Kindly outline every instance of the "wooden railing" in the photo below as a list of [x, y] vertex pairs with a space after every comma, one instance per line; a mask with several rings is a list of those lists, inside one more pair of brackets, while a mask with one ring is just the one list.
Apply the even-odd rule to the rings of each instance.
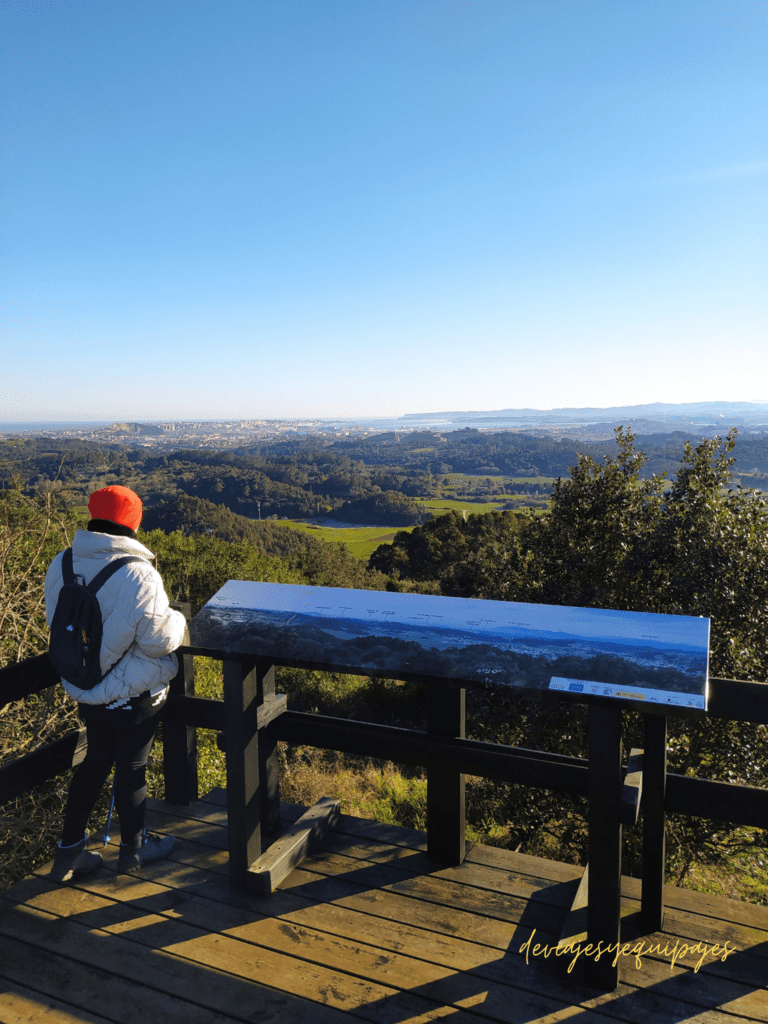
[[[194, 656], [182, 647], [179, 667], [163, 716], [165, 798], [175, 805], [197, 800], [196, 728], [215, 729], [226, 756], [230, 880], [248, 889], [250, 869], [279, 825], [278, 740], [427, 767], [428, 858], [440, 864], [461, 864], [465, 850], [464, 774], [587, 796], [589, 800], [589, 868], [578, 898], [589, 942], [609, 944], [620, 940], [621, 829], [635, 824], [643, 809], [642, 925], [649, 932], [662, 929], [666, 813], [674, 812], [711, 818], [738, 825], [768, 828], [768, 790], [670, 774], [666, 771], [667, 723], [663, 708], [644, 714], [646, 745], [623, 764], [621, 746], [622, 708], [607, 701], [589, 703], [589, 757], [585, 759], [465, 739], [465, 688], [443, 678], [429, 685], [426, 732], [288, 710], [285, 696], [276, 694], [274, 665], [258, 659], [223, 658], [224, 701], [194, 696]], [[78, 764], [85, 754], [85, 730], [76, 728], [63, 737], [0, 767], [0, 802], [5, 801]], [[711, 678], [708, 717], [768, 725], [768, 684]], [[59, 683], [46, 654], [0, 669], [0, 708]], [[589, 963], [592, 983], [601, 988], [615, 988], [619, 970], [605, 957]]]

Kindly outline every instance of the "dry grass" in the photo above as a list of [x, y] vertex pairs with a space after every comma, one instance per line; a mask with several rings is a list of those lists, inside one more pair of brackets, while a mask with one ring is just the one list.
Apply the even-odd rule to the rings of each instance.
[[768, 907], [768, 851], [756, 849], [734, 855], [727, 863], [714, 865], [695, 863], [691, 868], [682, 883], [682, 887], [735, 900], [739, 900]]
[[351, 757], [340, 753], [305, 747], [289, 750], [281, 743], [280, 760], [280, 775], [281, 797], [290, 802], [308, 806], [325, 796], [339, 799], [343, 813], [391, 824], [397, 824], [421, 830], [426, 829], [426, 777], [420, 774], [410, 778], [403, 775], [392, 762]]

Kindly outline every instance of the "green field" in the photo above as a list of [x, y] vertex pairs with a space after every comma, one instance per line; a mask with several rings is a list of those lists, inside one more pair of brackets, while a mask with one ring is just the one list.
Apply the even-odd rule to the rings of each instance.
[[[326, 541], [345, 545], [353, 556], [363, 561], [367, 561], [374, 550], [383, 544], [392, 542], [396, 534], [402, 530], [409, 532], [413, 530], [414, 526], [400, 527], [374, 526], [346, 527], [319, 526], [299, 520], [279, 520], [274, 524], [302, 531]], [[456, 511], [465, 515], [483, 514], [499, 509], [508, 501], [524, 497], [501, 495], [488, 501], [476, 501], [469, 499], [413, 499], [417, 503], [423, 506], [435, 516], [452, 511]], [[529, 509], [534, 514], [538, 514], [541, 510]]]
[[[413, 500], [434, 515], [457, 512], [466, 517], [477, 514], [485, 514], [504, 507], [508, 503], [516, 503], [528, 500], [525, 495], [509, 495], [503, 492], [503, 484], [512, 478], [499, 476], [489, 478], [498, 483], [500, 493], [477, 499], [472, 496], [456, 497], [455, 490], [464, 486], [476, 485], [479, 477], [461, 473], [445, 474], [450, 483], [443, 486], [442, 490], [445, 497], [417, 498]], [[305, 532], [316, 536], [325, 541], [345, 545], [353, 556], [366, 562], [374, 550], [383, 544], [392, 542], [400, 530], [412, 531], [414, 527], [365, 526], [357, 527], [343, 527], [319, 526], [299, 520], [279, 520], [276, 524]], [[514, 478], [514, 482], [531, 484], [554, 483], [553, 478]], [[540, 513], [542, 509], [527, 509], [534, 514]]]
[[486, 501], [474, 501], [467, 499], [413, 499], [416, 503], [423, 506], [434, 514], [452, 511], [466, 512], [466, 515], [490, 512], [501, 507], [508, 499], [502, 496]]
[[316, 526], [301, 521], [285, 520], [279, 520], [276, 525], [285, 526], [305, 532], [318, 537], [322, 540], [345, 545], [353, 556], [363, 561], [367, 561], [374, 550], [382, 544], [392, 542], [397, 532], [401, 530], [411, 531], [414, 527], [396, 527], [374, 526], [347, 528], [324, 527]]
[[507, 481], [522, 484], [554, 484], [557, 478], [551, 477], [533, 477], [501, 475], [472, 475], [464, 473], [437, 474], [440, 479], [447, 479], [451, 488], [460, 485], [464, 486], [476, 484], [487, 479], [500, 484]]

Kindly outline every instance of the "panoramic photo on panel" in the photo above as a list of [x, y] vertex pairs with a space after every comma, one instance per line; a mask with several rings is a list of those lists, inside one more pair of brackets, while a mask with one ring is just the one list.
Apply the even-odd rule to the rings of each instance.
[[315, 663], [382, 676], [439, 677], [502, 687], [560, 691], [700, 709], [706, 709], [708, 666], [709, 618], [668, 615], [271, 583], [228, 581], [189, 624], [193, 649], [255, 655], [300, 663]]

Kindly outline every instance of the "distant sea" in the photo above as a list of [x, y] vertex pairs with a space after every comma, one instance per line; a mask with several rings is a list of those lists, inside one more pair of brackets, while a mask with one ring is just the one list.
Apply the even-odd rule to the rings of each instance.
[[460, 418], [438, 417], [432, 418], [392, 418], [333, 421], [336, 425], [362, 426], [369, 430], [384, 431], [427, 431], [448, 432], [470, 428], [475, 429], [488, 429], [501, 430], [534, 425], [535, 421], [524, 422], [519, 418], [494, 417]]
[[41, 421], [35, 422], [0, 423], [0, 433], [34, 432], [54, 430], [76, 430], [109, 425], [112, 421]]

